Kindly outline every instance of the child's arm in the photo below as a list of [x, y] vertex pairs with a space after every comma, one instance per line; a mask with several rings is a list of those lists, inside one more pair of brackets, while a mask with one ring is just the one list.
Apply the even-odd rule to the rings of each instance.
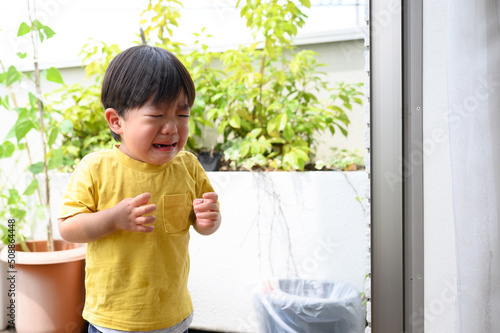
[[215, 192], [203, 193], [203, 199], [195, 199], [193, 202], [193, 206], [196, 216], [196, 221], [193, 226], [196, 231], [200, 234], [205, 235], [209, 235], [214, 233], [219, 228], [221, 221], [221, 216], [217, 202], [218, 196]]
[[151, 197], [150, 193], [143, 193], [134, 198], [128, 198], [123, 200], [114, 207], [93, 213], [82, 213], [63, 219], [58, 220], [60, 234], [62, 238], [68, 241], [78, 243], [86, 243], [97, 240], [113, 233], [118, 230], [123, 230], [141, 232], [153, 232], [154, 226], [145, 224], [152, 224], [155, 220], [155, 216], [143, 216], [156, 210], [156, 206], [153, 204], [146, 205]]

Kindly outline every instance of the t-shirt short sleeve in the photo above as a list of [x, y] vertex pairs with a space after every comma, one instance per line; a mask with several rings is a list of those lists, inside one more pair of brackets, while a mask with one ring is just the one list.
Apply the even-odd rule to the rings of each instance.
[[59, 219], [73, 216], [82, 213], [89, 213], [96, 212], [96, 193], [91, 170], [89, 165], [84, 158], [78, 166], [71, 177], [65, 192], [63, 196], [61, 206], [59, 210], [58, 217]]

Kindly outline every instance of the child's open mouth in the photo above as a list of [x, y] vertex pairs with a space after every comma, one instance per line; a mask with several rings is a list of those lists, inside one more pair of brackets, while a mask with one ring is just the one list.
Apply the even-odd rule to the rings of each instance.
[[175, 142], [176, 143], [168, 144], [169, 145], [163, 144], [153, 144], [153, 147], [158, 150], [163, 151], [167, 151], [172, 150], [176, 147], [177, 143]]

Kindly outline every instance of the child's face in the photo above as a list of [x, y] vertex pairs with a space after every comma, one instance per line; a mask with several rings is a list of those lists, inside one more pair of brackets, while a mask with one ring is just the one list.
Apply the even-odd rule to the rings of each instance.
[[127, 155], [137, 160], [151, 164], [158, 165], [168, 162], [184, 147], [187, 141], [189, 132], [189, 121], [190, 109], [187, 98], [183, 91], [177, 99], [169, 107], [153, 106], [148, 102], [142, 107], [130, 110], [126, 113], [124, 118], [119, 118], [121, 130], [121, 141], [120, 150]]

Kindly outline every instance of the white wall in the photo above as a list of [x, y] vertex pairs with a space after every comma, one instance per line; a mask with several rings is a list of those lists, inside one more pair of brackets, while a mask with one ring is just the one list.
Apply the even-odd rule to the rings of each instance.
[[425, 309], [418, 313], [417, 318], [421, 320], [421, 313], [425, 313], [425, 333], [441, 333], [454, 332], [456, 289], [456, 273], [454, 227], [453, 222], [451, 172], [448, 125], [445, 116], [447, 109], [446, 32], [446, 1], [435, 1], [425, 0], [424, 5], [424, 59], [423, 63], [424, 73], [423, 89], [424, 101], [423, 105], [424, 119], [424, 226], [425, 252]]

